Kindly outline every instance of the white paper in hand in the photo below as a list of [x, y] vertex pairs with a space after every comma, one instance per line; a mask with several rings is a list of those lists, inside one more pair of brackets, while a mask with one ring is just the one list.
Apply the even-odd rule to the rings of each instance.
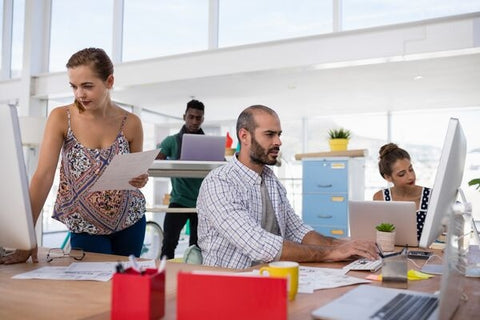
[[89, 191], [91, 192], [109, 190], [135, 190], [136, 188], [128, 183], [133, 178], [145, 173], [147, 173], [149, 168], [152, 164], [159, 152], [159, 148], [154, 150], [132, 153], [115, 155], [114, 157], [103, 173]]

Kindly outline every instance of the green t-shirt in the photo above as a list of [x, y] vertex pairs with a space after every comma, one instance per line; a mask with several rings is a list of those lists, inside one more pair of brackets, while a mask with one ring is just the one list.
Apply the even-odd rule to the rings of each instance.
[[[170, 201], [186, 207], [192, 208], [196, 208], [196, 202], [198, 195], [199, 189], [204, 178], [175, 178], [171, 177], [172, 188]], [[161, 143], [160, 146], [161, 152], [166, 156], [168, 160], [177, 160], [178, 148], [177, 138], [178, 134], [177, 134], [166, 137]]]

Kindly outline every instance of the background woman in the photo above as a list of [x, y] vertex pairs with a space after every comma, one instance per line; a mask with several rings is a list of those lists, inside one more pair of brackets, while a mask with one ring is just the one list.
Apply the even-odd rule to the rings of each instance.
[[393, 143], [389, 143], [380, 147], [379, 154], [379, 161], [378, 165], [380, 174], [384, 179], [393, 184], [393, 187], [386, 188], [378, 191], [373, 195], [373, 200], [396, 201], [415, 201], [417, 209], [417, 238], [420, 239], [426, 215], [431, 192], [430, 188], [420, 186], [416, 185], [416, 175], [412, 165], [410, 156], [408, 152]]

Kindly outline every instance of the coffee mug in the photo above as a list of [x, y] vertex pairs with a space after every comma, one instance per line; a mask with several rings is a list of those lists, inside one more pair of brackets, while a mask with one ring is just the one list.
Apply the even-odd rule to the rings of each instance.
[[299, 265], [297, 262], [285, 261], [276, 261], [268, 264], [268, 266], [260, 268], [260, 274], [268, 273], [269, 277], [276, 277], [287, 278], [287, 283], [288, 297], [290, 301], [294, 300], [298, 290], [299, 269]]

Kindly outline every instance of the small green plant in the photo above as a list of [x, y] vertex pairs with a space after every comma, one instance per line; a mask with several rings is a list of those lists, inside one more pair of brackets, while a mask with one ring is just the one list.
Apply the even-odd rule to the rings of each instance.
[[332, 139], [350, 139], [351, 135], [351, 131], [343, 128], [339, 128], [341, 129], [332, 129], [328, 131], [329, 138]]
[[381, 223], [375, 227], [376, 229], [377, 230], [383, 232], [393, 232], [395, 230], [395, 226], [393, 224], [389, 223]]
[[480, 178], [475, 178], [477, 179], [473, 179], [468, 182], [469, 186], [475, 186], [476, 184], [476, 189], [479, 190], [480, 190]]

